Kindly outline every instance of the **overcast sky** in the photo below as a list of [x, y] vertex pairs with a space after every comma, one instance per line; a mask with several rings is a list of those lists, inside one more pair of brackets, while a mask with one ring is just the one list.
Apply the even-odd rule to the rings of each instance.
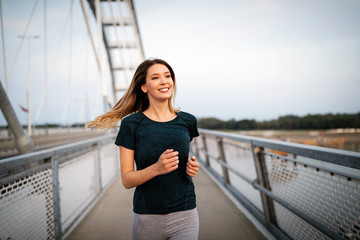
[[[146, 57], [157, 57], [168, 61], [175, 71], [178, 87], [176, 106], [199, 117], [216, 117], [226, 120], [231, 118], [265, 120], [288, 114], [302, 115], [320, 113], [355, 113], [360, 111], [360, 0], [300, 0], [296, 1], [278, 0], [217, 1], [207, 0], [177, 0], [173, 1], [159, 0], [134, 0], [138, 21]], [[81, 13], [78, 1], [75, 1], [74, 8], [72, 51], [88, 61], [84, 66], [84, 60], [70, 60], [66, 46], [69, 36], [65, 34], [63, 44], [58, 44], [69, 7], [69, 1], [48, 1], [49, 11], [49, 65], [56, 65], [51, 70], [50, 98], [48, 108], [49, 122], [60, 122], [69, 94], [69, 75], [72, 80], [69, 110], [67, 121], [84, 121], [86, 116], [93, 117], [101, 112], [101, 102], [99, 77]], [[7, 66], [9, 70], [20, 40], [17, 36], [23, 32], [32, 7], [35, 1], [4, 0], [3, 5]], [[25, 41], [9, 81], [9, 96], [22, 123], [26, 124], [26, 114], [19, 109], [18, 104], [26, 105], [27, 71], [27, 46]], [[32, 70], [34, 109], [39, 105], [42, 94], [41, 88], [43, 80], [43, 56], [41, 37], [32, 41], [32, 63], [38, 67]], [[43, 2], [39, 0], [39, 6], [29, 29], [35, 34], [42, 34]], [[85, 115], [82, 105], [85, 89], [88, 89], [90, 110]], [[4, 85], [3, 60], [1, 56], [1, 80]], [[69, 61], [76, 61], [70, 71], [67, 66]], [[44, 109], [40, 115], [39, 122], [43, 122]], [[0, 125], [6, 123], [2, 115]], [[54, 61], [56, 55], [61, 57]]]

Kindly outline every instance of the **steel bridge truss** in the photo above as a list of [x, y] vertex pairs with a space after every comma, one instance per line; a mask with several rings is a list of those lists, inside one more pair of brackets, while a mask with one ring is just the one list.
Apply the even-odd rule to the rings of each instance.
[[115, 101], [120, 98], [129, 86], [133, 73], [137, 65], [144, 60], [144, 53], [138, 26], [134, 5], [132, 0], [87, 0], [90, 6], [94, 15], [98, 21], [99, 30], [100, 37], [106, 49], [106, 54], [109, 64], [112, 82], [112, 88]]

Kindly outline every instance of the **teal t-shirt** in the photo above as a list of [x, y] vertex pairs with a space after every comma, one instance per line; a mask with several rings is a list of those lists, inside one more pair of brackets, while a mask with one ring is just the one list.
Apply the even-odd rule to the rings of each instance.
[[121, 121], [120, 129], [114, 144], [130, 149], [134, 151], [136, 167], [139, 171], [157, 162], [161, 154], [168, 149], [172, 149], [179, 152], [179, 165], [177, 169], [167, 174], [160, 175], [136, 187], [133, 202], [133, 211], [138, 214], [167, 214], [173, 212], [194, 209], [196, 206], [196, 199], [194, 185], [191, 177], [186, 174], [186, 166], [190, 147], [190, 143], [194, 137], [200, 136], [197, 129], [197, 119], [192, 115], [185, 112], [178, 112], [176, 118], [167, 122], [157, 122], [150, 119], [141, 112], [137, 112], [126, 117]]

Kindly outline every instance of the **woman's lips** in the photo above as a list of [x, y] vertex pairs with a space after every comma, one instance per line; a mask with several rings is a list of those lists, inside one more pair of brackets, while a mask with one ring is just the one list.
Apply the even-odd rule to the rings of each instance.
[[169, 88], [163, 88], [159, 89], [160, 92], [165, 93], [169, 91]]

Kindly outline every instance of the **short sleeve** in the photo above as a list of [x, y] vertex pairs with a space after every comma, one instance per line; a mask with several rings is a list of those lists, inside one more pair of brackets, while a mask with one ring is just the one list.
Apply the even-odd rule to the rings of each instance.
[[190, 126], [190, 140], [191, 142], [194, 137], [198, 137], [199, 135], [198, 129], [197, 126], [197, 121], [196, 117], [192, 116], [192, 120]]
[[193, 138], [199, 136], [199, 134], [197, 126], [197, 121], [196, 117], [189, 113], [185, 112], [179, 112], [180, 115], [186, 123], [187, 124], [190, 136], [190, 140], [191, 142]]
[[115, 144], [119, 146], [122, 146], [129, 149], [134, 150], [135, 148], [135, 127], [128, 118], [124, 118], [121, 122], [120, 128], [115, 141]]

